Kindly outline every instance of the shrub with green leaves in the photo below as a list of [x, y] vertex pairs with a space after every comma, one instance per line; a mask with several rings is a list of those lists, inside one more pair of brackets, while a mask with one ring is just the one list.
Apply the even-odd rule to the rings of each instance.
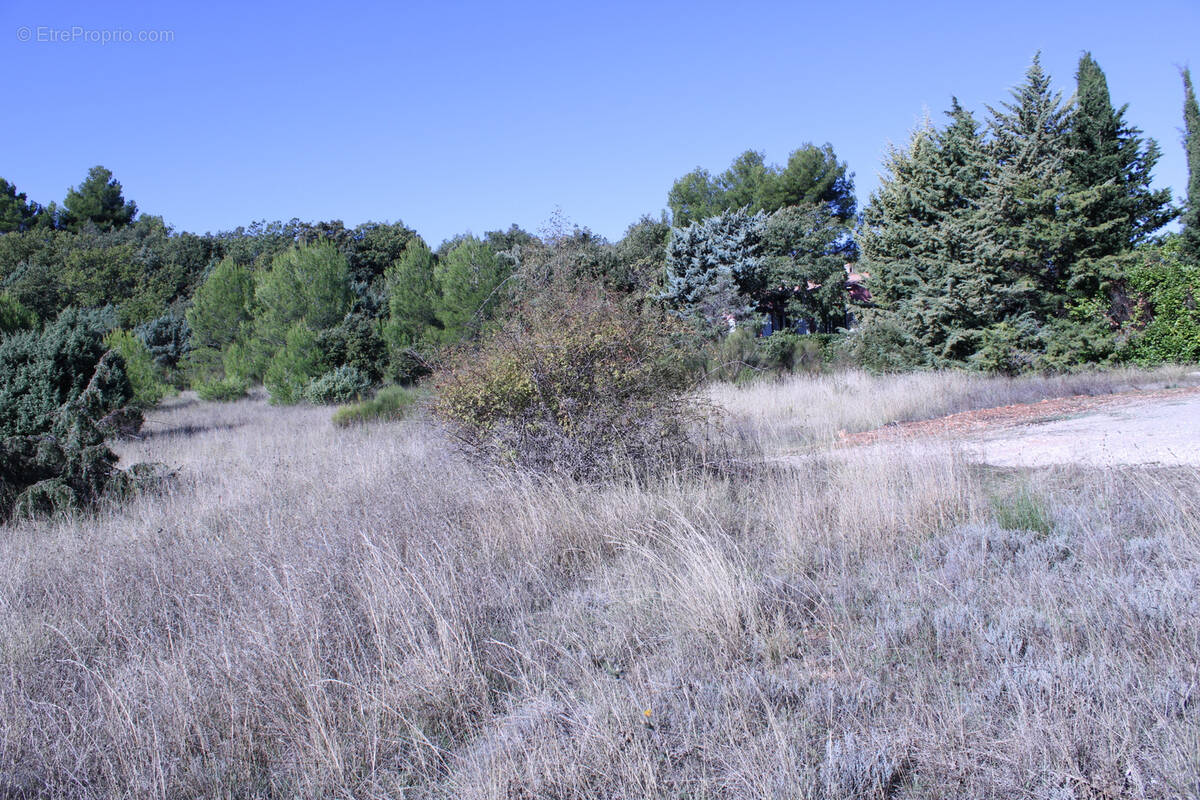
[[686, 369], [681, 326], [662, 314], [593, 286], [557, 286], [526, 297], [503, 326], [486, 337], [477, 347], [462, 350], [437, 377], [434, 410], [468, 448], [533, 471], [588, 480], [655, 471], [692, 455], [694, 425], [703, 419], [702, 407], [693, 389], [695, 376]]
[[269, 401], [273, 404], [284, 405], [294, 404], [303, 399], [303, 391], [311, 379], [321, 374], [326, 367], [317, 346], [316, 334], [302, 322], [297, 322], [287, 332], [284, 346], [278, 350], [268, 365], [263, 382], [270, 395]]
[[359, 399], [370, 391], [371, 380], [360, 370], [353, 366], [343, 365], [311, 381], [303, 390], [303, 398], [310, 403], [320, 405], [330, 405], [348, 403]]
[[234, 376], [228, 376], [224, 378], [210, 381], [201, 381], [195, 385], [195, 390], [200, 398], [212, 402], [229, 402], [240, 399], [246, 396], [250, 387], [245, 379]]
[[106, 360], [103, 372], [108, 379], [94, 385], [93, 379], [109, 349], [103, 339], [115, 325], [115, 317], [109, 310], [93, 311], [67, 309], [40, 333], [30, 331], [9, 336], [0, 345], [0, 437], [48, 434], [54, 429], [60, 408], [76, 400], [91, 386], [94, 390], [89, 402], [98, 420], [110, 413], [130, 405], [134, 395], [122, 357], [114, 353]]
[[419, 391], [411, 388], [393, 385], [383, 387], [370, 399], [340, 408], [333, 413], [332, 421], [335, 426], [341, 427], [372, 422], [392, 422], [401, 420], [413, 409], [421, 395]]
[[1200, 362], [1200, 264], [1187, 261], [1182, 255], [1180, 238], [1175, 237], [1160, 248], [1149, 248], [1144, 260], [1129, 272], [1130, 289], [1136, 300], [1133, 334], [1130, 347], [1132, 359], [1143, 366], [1167, 362], [1192, 363]]
[[365, 375], [371, 384], [378, 383], [387, 370], [388, 362], [387, 347], [379, 330], [379, 322], [362, 313], [350, 313], [337, 326], [317, 333], [317, 347], [322, 352], [325, 362], [332, 365], [345, 365], [354, 367]]
[[105, 340], [106, 346], [120, 354], [125, 364], [125, 371], [133, 390], [132, 403], [140, 408], [152, 408], [165, 396], [168, 388], [158, 380], [153, 359], [150, 352], [140, 339], [130, 332], [118, 329], [110, 333]]
[[135, 432], [141, 424], [141, 413], [134, 403], [135, 394], [121, 353], [107, 348], [104, 340], [114, 321], [112, 313], [67, 309], [41, 333], [27, 332], [10, 336], [0, 343], [0, 521], [16, 513], [30, 515], [93, 505], [117, 486], [132, 487], [132, 480], [116, 469], [117, 456], [104, 445], [105, 436], [118, 432]]
[[146, 347], [157, 366], [165, 370], [174, 370], [191, 350], [191, 327], [185, 318], [169, 313], [136, 327], [133, 332]]
[[37, 314], [20, 303], [17, 299], [6, 293], [0, 293], [0, 336], [24, 330], [30, 330], [36, 327], [38, 322]]
[[874, 373], [887, 373], [902, 372], [930, 366], [931, 355], [926, 347], [896, 321], [888, 317], [878, 317], [862, 327], [843, 336], [837, 344], [837, 354], [840, 359]]

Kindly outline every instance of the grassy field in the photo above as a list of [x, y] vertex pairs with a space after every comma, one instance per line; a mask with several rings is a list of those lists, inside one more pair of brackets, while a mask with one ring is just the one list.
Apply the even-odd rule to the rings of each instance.
[[820, 448], [840, 431], [1045, 396], [1169, 384], [1184, 374], [1163, 372], [1008, 381], [953, 374], [882, 378], [851, 374], [712, 391], [746, 453], [737, 472], [621, 486], [589, 486], [533, 480], [468, 462], [425, 419], [335, 429], [326, 408], [273, 408], [256, 399], [218, 406], [181, 397], [150, 416], [145, 439], [120, 446], [126, 460], [160, 460], [180, 469], [175, 489], [98, 515], [0, 527], [0, 797], [643, 798], [1196, 798], [1200, 761], [1200, 474], [1181, 469], [1003, 471], [969, 464], [954, 452], [834, 449], [784, 470], [755, 462], [768, 443]]

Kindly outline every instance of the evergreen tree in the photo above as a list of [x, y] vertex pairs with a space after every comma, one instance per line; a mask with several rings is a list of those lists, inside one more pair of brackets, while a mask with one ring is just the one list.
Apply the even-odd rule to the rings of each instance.
[[1184, 143], [1188, 170], [1188, 177], [1186, 203], [1183, 219], [1183, 250], [1185, 257], [1200, 264], [1200, 112], [1189, 69], [1182, 71], [1185, 93], [1184, 111], [1185, 133]]
[[756, 207], [769, 213], [788, 206], [808, 206], [815, 203], [826, 204], [835, 217], [844, 222], [852, 219], [856, 211], [856, 204], [852, 174], [848, 172], [846, 163], [838, 161], [830, 143], [819, 147], [808, 143], [790, 154], [787, 165], [764, 182], [761, 201]]
[[17, 193], [15, 186], [0, 177], [0, 234], [17, 231], [24, 231], [34, 227], [38, 223], [41, 209], [36, 202], [28, 201], [25, 193]]
[[980, 313], [989, 306], [987, 295], [990, 290], [976, 269], [976, 214], [985, 190], [991, 163], [976, 119], [955, 100], [947, 113], [951, 123], [940, 132], [928, 124], [915, 131], [906, 150], [894, 149], [888, 156], [886, 176], [864, 212], [864, 222], [857, 235], [863, 256], [861, 269], [871, 275], [872, 296], [879, 310], [868, 318], [877, 324], [908, 332], [936, 361], [961, 360], [975, 351], [980, 329], [988, 323]]
[[724, 193], [708, 171], [699, 167], [675, 181], [668, 194], [667, 203], [672, 212], [672, 221], [675, 226], [682, 227], [720, 213], [725, 210]]
[[623, 238], [614, 246], [617, 265], [616, 285], [619, 289], [644, 295], [654, 290], [661, 280], [666, 260], [666, 245], [670, 238], [671, 226], [664, 211], [659, 219], [644, 214], [639, 220], [628, 227]]
[[1023, 85], [1013, 92], [1014, 101], [990, 110], [994, 168], [989, 177], [977, 220], [980, 277], [985, 283], [983, 316], [995, 323], [1025, 320], [1035, 325], [1063, 312], [1067, 299], [1066, 290], [1080, 248], [1086, 237], [1086, 222], [1079, 212], [1087, 200], [1068, 171], [1070, 111], [1061, 102], [1061, 94], [1051, 91], [1049, 76], [1043, 71], [1036, 55]]
[[61, 219], [62, 226], [69, 230], [77, 231], [89, 221], [101, 230], [109, 230], [126, 226], [132, 221], [137, 212], [136, 203], [124, 201], [120, 183], [113, 178], [112, 172], [100, 165], [90, 170], [86, 179], [78, 188], [73, 187], [68, 191]]
[[845, 163], [839, 162], [830, 143], [820, 147], [808, 144], [792, 152], [785, 167], [766, 166], [762, 152], [747, 151], [739, 156], [724, 173], [715, 178], [701, 167], [676, 181], [668, 195], [673, 225], [680, 228], [726, 211], [742, 208], [770, 213], [788, 206], [809, 206], [815, 203], [826, 204], [840, 221], [850, 221], [856, 210], [853, 181]]
[[248, 268], [239, 265], [231, 258], [227, 257], [217, 264], [204, 282], [197, 288], [192, 305], [186, 313], [186, 321], [190, 327], [193, 347], [220, 350], [235, 341], [244, 338], [251, 322], [254, 297], [254, 277]]
[[727, 314], [741, 320], [753, 313], [766, 283], [761, 247], [766, 225], [766, 216], [762, 211], [752, 215], [743, 209], [726, 212], [682, 228], [673, 228], [667, 250], [665, 285], [661, 298], [685, 317], [693, 319], [713, 330], [723, 327]]
[[321, 241], [315, 244], [298, 246], [275, 256], [269, 270], [260, 274], [255, 291], [255, 300], [261, 311], [256, 321], [256, 335], [267, 351], [273, 352], [283, 345], [286, 333], [295, 323], [303, 321], [311, 331], [317, 332], [331, 328], [338, 324], [350, 310], [353, 298], [347, 260], [332, 243]]
[[831, 332], [846, 324], [846, 275], [843, 264], [854, 259], [855, 247], [846, 223], [840, 220], [828, 206], [817, 203], [806, 206], [788, 206], [773, 213], [766, 220], [762, 248], [766, 278], [766, 289], [758, 301], [761, 308], [783, 311], [791, 319], [811, 320], [819, 331]]
[[434, 311], [441, 330], [440, 337], [444, 342], [453, 343], [478, 332], [502, 299], [498, 288], [511, 272], [511, 262], [498, 256], [496, 252], [484, 242], [473, 236], [463, 238], [435, 262], [434, 273], [438, 288]]
[[1110, 301], [1119, 288], [1126, 259], [1133, 247], [1143, 242], [1174, 217], [1169, 189], [1156, 191], [1151, 188], [1152, 170], [1160, 155], [1157, 143], [1143, 140], [1138, 129], [1129, 125], [1124, 118], [1127, 105], [1115, 110], [1112, 104], [1105, 75], [1089, 52], [1081, 57], [1076, 75], [1076, 104], [1070, 123], [1066, 163], [1071, 175], [1072, 188], [1082, 201], [1079, 210], [1087, 232], [1076, 255], [1078, 260], [1068, 287], [1073, 297]]
[[411, 240], [401, 255], [386, 272], [389, 297], [389, 319], [386, 330], [386, 336], [393, 349], [413, 346], [424, 339], [435, 335], [440, 328], [435, 312], [435, 305], [437, 298], [437, 284], [434, 272], [435, 258], [426, 243], [418, 236]]

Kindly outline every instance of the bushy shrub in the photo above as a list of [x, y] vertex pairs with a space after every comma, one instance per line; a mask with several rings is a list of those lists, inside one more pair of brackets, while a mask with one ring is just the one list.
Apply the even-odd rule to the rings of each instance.
[[980, 346], [970, 358], [969, 363], [975, 368], [1004, 375], [1016, 375], [1033, 369], [1037, 364], [1043, 348], [1039, 329], [1030, 316], [1013, 322], [1000, 322], [989, 327], [983, 331]]
[[198, 396], [206, 401], [219, 402], [230, 402], [246, 396], [249, 386], [246, 380], [235, 376], [228, 376], [221, 379], [209, 381], [201, 381], [194, 386]]
[[116, 353], [109, 354], [104, 338], [115, 325], [115, 318], [110, 311], [83, 311], [68, 308], [40, 333], [30, 331], [9, 336], [0, 343], [0, 437], [47, 434], [54, 429], [62, 407], [78, 400], [85, 390], [91, 390], [88, 401], [93, 418], [99, 420], [110, 413], [130, 405], [134, 397], [133, 388], [125, 373], [124, 360]]
[[38, 320], [36, 313], [21, 304], [17, 299], [6, 293], [0, 293], [0, 336], [20, 331], [31, 330], [37, 326]]
[[175, 369], [191, 350], [191, 327], [185, 318], [168, 314], [136, 327], [133, 332], [146, 347], [156, 365], [163, 369]]
[[126, 375], [130, 382], [133, 392], [132, 403], [141, 408], [150, 408], [156, 405], [167, 392], [167, 388], [158, 379], [151, 353], [138, 337], [124, 330], [115, 330], [106, 337], [105, 344], [111, 349], [120, 354], [124, 362]]
[[371, 381], [362, 371], [353, 366], [344, 365], [310, 381], [303, 391], [303, 399], [313, 404], [327, 405], [348, 403], [359, 399], [370, 391]]
[[413, 385], [433, 372], [429, 357], [416, 348], [404, 347], [393, 350], [390, 357], [389, 372], [391, 379], [403, 385]]
[[352, 366], [365, 375], [371, 384], [379, 383], [387, 369], [388, 361], [387, 347], [378, 329], [378, 323], [364, 314], [348, 314], [337, 326], [317, 333], [317, 346], [326, 364], [331, 367], [341, 365]]
[[704, 370], [706, 377], [713, 380], [736, 381], [761, 373], [759, 342], [753, 327], [743, 326], [729, 332], [704, 348], [707, 358], [707, 363]]
[[1137, 363], [1147, 365], [1169, 362], [1190, 363], [1200, 362], [1200, 264], [1187, 262], [1181, 252], [1180, 242], [1177, 236], [1159, 248], [1150, 249], [1144, 261], [1129, 272], [1130, 288], [1137, 302], [1133, 324], [1134, 332], [1131, 343], [1131, 357]]
[[841, 360], [875, 373], [891, 373], [908, 371], [929, 366], [931, 359], [929, 352], [913, 335], [894, 320], [880, 316], [870, 321], [862, 327], [844, 335], [837, 344], [836, 356]]
[[269, 401], [273, 404], [286, 405], [295, 404], [303, 398], [303, 391], [311, 379], [321, 374], [324, 369], [324, 361], [318, 349], [316, 335], [302, 321], [293, 325], [287, 332], [285, 344], [274, 356], [267, 367], [263, 382], [270, 395]]
[[105, 495], [118, 472], [116, 455], [104, 445], [105, 436], [118, 432], [134, 432], [140, 427], [141, 414], [134, 404], [134, 389], [126, 373], [126, 363], [118, 351], [106, 349], [104, 338], [112, 323], [112, 314], [66, 310], [40, 334], [28, 332], [7, 337], [0, 345], [0, 521], [14, 514], [37, 514], [93, 505]]
[[335, 426], [341, 427], [378, 421], [398, 421], [404, 418], [412, 409], [421, 395], [416, 389], [399, 386], [387, 386], [382, 388], [370, 399], [340, 408], [333, 414], [332, 421]]
[[791, 372], [795, 364], [798, 352], [803, 352], [800, 336], [790, 331], [779, 331], [761, 340], [762, 360], [767, 368], [780, 372]]
[[690, 453], [692, 425], [702, 418], [700, 402], [691, 390], [696, 377], [682, 366], [686, 357], [672, 319], [594, 286], [550, 287], [524, 299], [505, 324], [474, 348], [462, 350], [438, 376], [435, 411], [469, 448], [537, 472], [562, 474], [578, 479], [602, 479], [632, 472], [654, 471]]

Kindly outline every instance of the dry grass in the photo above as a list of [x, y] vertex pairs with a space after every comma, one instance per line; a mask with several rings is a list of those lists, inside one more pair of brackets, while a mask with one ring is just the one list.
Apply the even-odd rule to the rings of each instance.
[[771, 382], [760, 382], [747, 385], [717, 384], [710, 392], [714, 400], [729, 411], [741, 428], [770, 443], [767, 450], [826, 445], [835, 440], [840, 432], [852, 433], [870, 430], [891, 423], [929, 419], [964, 411], [1078, 395], [1097, 395], [1200, 384], [1200, 375], [1194, 367], [1178, 366], [1152, 370], [1126, 369], [1051, 376], [1004, 377], [964, 371], [928, 372], [881, 376], [851, 370], [815, 376], [802, 375]]
[[[962, 463], [953, 453], [848, 451], [808, 460], [796, 469], [605, 488], [537, 482], [463, 463], [423, 421], [336, 430], [325, 409], [269, 407], [257, 400], [219, 406], [176, 401], [124, 455], [178, 465], [183, 478], [175, 491], [99, 515], [0, 529], [0, 797], [395, 797], [498, 798], [1196, 797], [1200, 762], [1200, 487], [1196, 471], [986, 471]], [[970, 379], [921, 376], [917, 385], [950, 409]], [[777, 386], [738, 398], [778, 424]], [[893, 382], [850, 377], [862, 397], [903, 395]], [[844, 417], [802, 423], [805, 431], [846, 427]], [[831, 394], [830, 379], [818, 379], [797, 395]]]

